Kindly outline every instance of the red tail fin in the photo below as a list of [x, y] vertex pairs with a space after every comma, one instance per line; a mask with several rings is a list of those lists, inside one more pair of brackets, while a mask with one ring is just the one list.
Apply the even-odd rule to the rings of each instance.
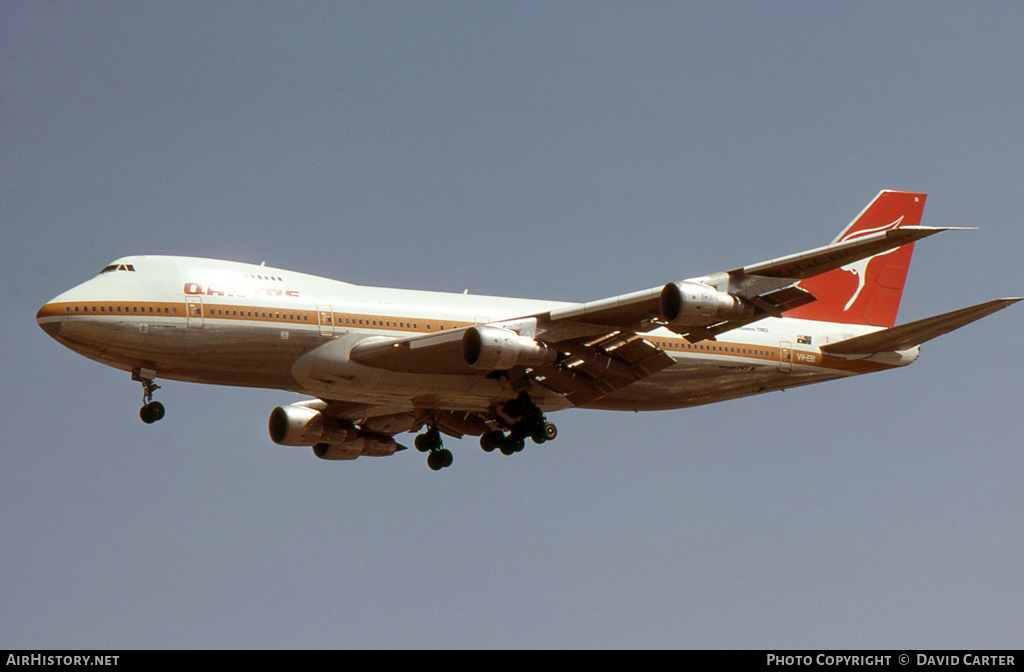
[[[914, 245], [911, 243], [800, 282], [798, 286], [816, 296], [817, 301], [787, 312], [786, 317], [886, 327], [894, 326]], [[920, 225], [921, 218], [926, 198], [925, 194], [885, 190], [881, 192], [833, 242], [841, 242], [886, 229]]]

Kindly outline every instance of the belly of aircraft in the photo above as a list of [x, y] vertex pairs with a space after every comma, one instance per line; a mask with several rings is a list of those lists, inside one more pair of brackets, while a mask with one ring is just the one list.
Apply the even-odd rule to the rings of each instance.
[[[63, 322], [55, 337], [69, 347], [93, 359], [124, 370], [153, 369], [159, 378], [201, 383], [285, 389], [322, 398], [381, 405], [475, 411], [483, 411], [518, 394], [506, 377], [451, 375], [405, 374], [363, 366], [349, 361], [347, 354], [358, 337], [353, 334], [327, 339], [307, 330], [263, 327], [219, 329], [212, 325], [197, 330], [175, 321], [142, 323], [134, 319], [116, 323]], [[693, 406], [837, 378], [839, 373], [812, 367], [793, 366], [790, 372], [781, 371], [777, 364], [726, 363], [703, 357], [682, 357], [672, 366], [580, 407], [615, 410], [661, 410]], [[536, 384], [530, 392], [545, 412], [572, 407], [565, 397]]]
[[290, 373], [292, 363], [316, 343], [303, 333], [286, 329], [256, 329], [236, 328], [219, 330], [215, 328], [193, 329], [178, 321], [141, 321], [134, 318], [118, 322], [65, 321], [53, 335], [59, 341], [76, 352], [110, 366], [129, 371], [140, 368], [153, 370], [159, 378], [199, 383], [294, 389], [296, 384]]

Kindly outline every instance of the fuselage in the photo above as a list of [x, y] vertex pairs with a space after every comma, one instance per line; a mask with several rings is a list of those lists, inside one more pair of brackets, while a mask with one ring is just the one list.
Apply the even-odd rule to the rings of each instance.
[[[112, 367], [166, 379], [199, 383], [283, 389], [333, 400], [392, 407], [482, 411], [517, 394], [501, 376], [402, 373], [365, 366], [348, 359], [352, 347], [368, 338], [403, 338], [542, 314], [572, 303], [369, 287], [258, 265], [188, 257], [131, 256], [110, 263], [99, 275], [57, 296], [38, 311], [37, 321], [48, 334], [74, 351]], [[692, 343], [664, 328], [640, 336], [670, 355], [674, 365], [605, 396], [586, 407], [625, 410], [653, 410], [686, 407], [904, 365], [916, 359], [917, 350], [865, 358], [844, 358], [822, 354], [821, 345], [876, 331], [875, 327], [770, 317], [707, 341]], [[535, 402], [546, 411], [572, 406], [561, 394], [539, 389]]]

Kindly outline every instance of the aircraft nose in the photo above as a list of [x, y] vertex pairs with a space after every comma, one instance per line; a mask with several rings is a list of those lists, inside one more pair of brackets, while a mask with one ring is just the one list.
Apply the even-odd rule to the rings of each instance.
[[61, 315], [59, 306], [53, 302], [50, 302], [41, 307], [37, 313], [37, 324], [50, 336], [55, 338], [60, 331], [61, 321]]

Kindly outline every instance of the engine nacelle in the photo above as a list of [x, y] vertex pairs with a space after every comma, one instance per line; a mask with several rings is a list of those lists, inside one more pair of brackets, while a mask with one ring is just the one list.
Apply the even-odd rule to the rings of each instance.
[[354, 428], [339, 427], [336, 421], [326, 417], [316, 409], [299, 405], [289, 405], [275, 408], [270, 415], [268, 426], [271, 439], [279, 445], [296, 446], [312, 446], [321, 442], [340, 443], [355, 437], [356, 433]]
[[508, 370], [515, 366], [539, 366], [554, 363], [557, 357], [557, 351], [548, 345], [520, 335], [513, 331], [499, 327], [483, 325], [469, 328], [462, 338], [462, 357], [465, 364], [475, 369], [494, 370]]
[[735, 320], [747, 318], [753, 315], [754, 308], [740, 298], [700, 283], [688, 282], [668, 283], [663, 289], [660, 296], [659, 307], [661, 319], [670, 324], [680, 326], [707, 326], [725, 320]]

